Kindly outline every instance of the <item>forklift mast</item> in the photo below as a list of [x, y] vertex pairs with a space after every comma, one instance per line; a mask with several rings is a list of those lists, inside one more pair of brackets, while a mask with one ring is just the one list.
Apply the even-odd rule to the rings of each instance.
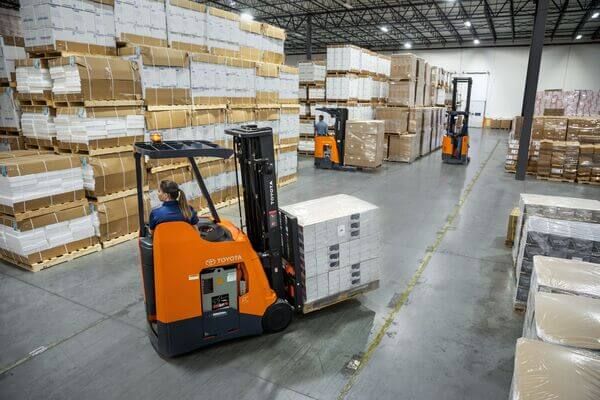
[[[468, 135], [468, 123], [470, 112], [470, 101], [472, 85], [472, 77], [455, 77], [453, 80], [453, 89], [451, 110], [448, 114], [448, 132], [455, 136], [464, 136]], [[467, 94], [465, 107], [463, 111], [458, 110], [457, 104], [458, 86], [461, 84], [467, 84]], [[463, 115], [463, 123], [461, 133], [455, 133], [455, 126], [458, 115]]]
[[236, 180], [239, 191], [237, 164], [239, 162], [244, 204], [246, 234], [253, 247], [259, 255], [271, 287], [280, 299], [285, 299], [284, 271], [282, 267], [281, 252], [281, 230], [280, 226], [274, 149], [273, 142], [273, 133], [271, 128], [259, 128], [255, 125], [244, 125], [240, 128], [226, 130], [225, 133], [233, 137], [235, 162], [236, 166]]
[[331, 116], [335, 118], [335, 126], [334, 124], [335, 137], [338, 149], [338, 152], [340, 160], [340, 165], [344, 165], [345, 136], [346, 128], [346, 122], [348, 118], [348, 108], [317, 108], [317, 111], [321, 111], [325, 112]]

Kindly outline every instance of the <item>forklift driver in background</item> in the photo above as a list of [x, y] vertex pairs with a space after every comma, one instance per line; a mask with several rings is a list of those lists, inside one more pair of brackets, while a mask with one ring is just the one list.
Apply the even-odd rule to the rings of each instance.
[[315, 123], [314, 127], [315, 135], [316, 136], [327, 136], [328, 134], [328, 125], [324, 120], [324, 116], [320, 114], [319, 118], [319, 122]]
[[158, 192], [158, 197], [163, 203], [163, 205], [151, 211], [149, 222], [149, 228], [152, 232], [157, 225], [164, 222], [183, 221], [187, 222], [194, 226], [198, 224], [199, 220], [196, 212], [192, 207], [188, 205], [185, 193], [181, 190], [176, 182], [168, 180], [163, 180], [160, 184]]

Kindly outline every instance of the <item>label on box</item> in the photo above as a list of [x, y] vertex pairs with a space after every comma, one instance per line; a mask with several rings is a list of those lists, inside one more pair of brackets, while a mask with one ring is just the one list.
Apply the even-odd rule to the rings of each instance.
[[339, 225], [337, 228], [337, 232], [339, 237], [341, 237], [345, 236], [346, 228], [345, 230], [345, 225]]

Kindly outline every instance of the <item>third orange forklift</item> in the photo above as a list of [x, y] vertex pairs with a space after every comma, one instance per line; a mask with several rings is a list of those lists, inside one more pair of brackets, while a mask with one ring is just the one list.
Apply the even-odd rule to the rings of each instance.
[[[448, 114], [446, 132], [443, 138], [442, 147], [442, 162], [450, 164], [467, 164], [471, 161], [468, 154], [470, 146], [468, 128], [472, 82], [472, 78], [456, 77], [453, 81], [452, 107]], [[466, 101], [464, 111], [458, 111], [457, 102], [458, 86], [467, 84], [466, 95]], [[460, 115], [463, 117], [462, 126], [459, 130], [457, 124]]]

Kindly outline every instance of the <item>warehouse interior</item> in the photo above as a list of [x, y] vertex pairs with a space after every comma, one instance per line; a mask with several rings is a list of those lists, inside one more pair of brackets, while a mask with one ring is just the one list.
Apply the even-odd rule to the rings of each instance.
[[[408, 1], [320, 0], [316, 1], [60, 0], [0, 0], [0, 399], [116, 398], [285, 399], [593, 399], [600, 393], [600, 7], [599, 1], [438, 0]], [[180, 189], [173, 196], [166, 181]], [[177, 216], [165, 214], [169, 203]]]

